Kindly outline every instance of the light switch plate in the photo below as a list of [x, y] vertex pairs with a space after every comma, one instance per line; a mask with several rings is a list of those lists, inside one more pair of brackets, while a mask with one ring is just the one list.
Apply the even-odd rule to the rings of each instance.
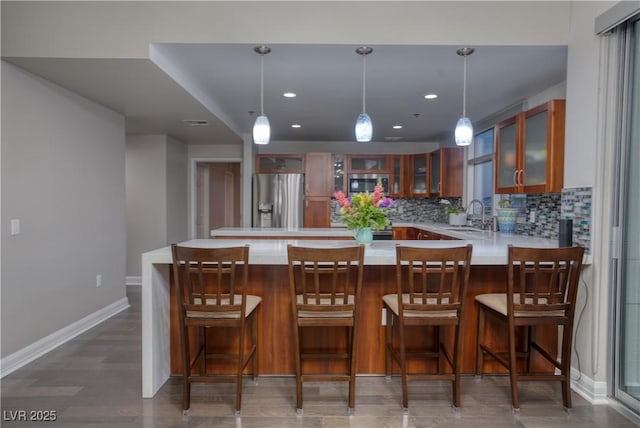
[[18, 219], [11, 219], [11, 236], [20, 234], [20, 220]]

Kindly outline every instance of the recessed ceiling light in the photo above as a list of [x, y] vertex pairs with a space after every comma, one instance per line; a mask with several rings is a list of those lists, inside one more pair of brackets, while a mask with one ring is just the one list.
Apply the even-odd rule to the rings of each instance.
[[432, 94], [427, 94], [423, 97], [426, 99], [430, 99], [429, 100], [438, 98], [438, 95], [436, 94], [430, 93]]
[[287, 92], [283, 93], [283, 96], [287, 98], [295, 98], [297, 95], [295, 93], [291, 92]]
[[301, 125], [299, 124], [292, 124], [291, 127], [294, 128], [301, 128]]
[[188, 119], [184, 119], [186, 120], [182, 120], [182, 122], [189, 126], [204, 126], [209, 125], [209, 122], [206, 120], [200, 120]]
[[393, 125], [393, 129], [401, 129], [404, 127], [401, 125]]

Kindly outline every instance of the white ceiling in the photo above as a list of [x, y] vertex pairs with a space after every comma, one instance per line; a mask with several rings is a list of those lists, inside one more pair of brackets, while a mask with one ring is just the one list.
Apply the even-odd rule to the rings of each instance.
[[[86, 59], [2, 58], [125, 115], [128, 133], [166, 133], [189, 144], [240, 143], [243, 134], [250, 133], [255, 116], [248, 113], [259, 111], [259, 56], [250, 44], [181, 44], [163, 43], [152, 45], [150, 59]], [[272, 127], [272, 140], [307, 141], [353, 141], [354, 122], [362, 107], [362, 58], [355, 53], [356, 45], [313, 45], [273, 44], [271, 53], [264, 58], [265, 90], [264, 108]], [[375, 141], [397, 140], [410, 142], [443, 139], [451, 133], [462, 110], [463, 59], [455, 53], [460, 46], [390, 45], [373, 45], [373, 53], [367, 57], [366, 109], [373, 121]], [[467, 116], [477, 121], [566, 80], [567, 46], [475, 46], [476, 52], [468, 58]], [[210, 123], [207, 127], [188, 127], [182, 119], [204, 119]], [[439, 99], [426, 101], [423, 94], [437, 92]], [[299, 95], [293, 99], [285, 99], [282, 95], [287, 90]], [[404, 125], [402, 130], [392, 130], [394, 124]], [[290, 128], [293, 123], [302, 124], [300, 129]]]

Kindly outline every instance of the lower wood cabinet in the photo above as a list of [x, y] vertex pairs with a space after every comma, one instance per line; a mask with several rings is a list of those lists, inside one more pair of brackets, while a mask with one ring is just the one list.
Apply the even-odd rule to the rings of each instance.
[[412, 227], [393, 227], [392, 230], [394, 240], [457, 240], [458, 238], [452, 237], [434, 232]]
[[304, 227], [309, 228], [329, 228], [331, 221], [330, 215], [331, 205], [331, 199], [328, 197], [305, 197], [304, 222]]

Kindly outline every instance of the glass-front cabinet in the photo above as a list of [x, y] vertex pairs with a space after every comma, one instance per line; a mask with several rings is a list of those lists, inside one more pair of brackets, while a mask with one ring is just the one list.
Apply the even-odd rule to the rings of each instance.
[[334, 192], [341, 191], [346, 192], [345, 168], [345, 164], [344, 160], [346, 155], [338, 154], [334, 154], [332, 158], [333, 164], [333, 172]]
[[495, 129], [496, 147], [496, 166], [495, 173], [496, 193], [526, 193], [557, 192], [561, 191], [563, 183], [564, 150], [565, 100], [553, 100], [520, 114], [496, 125]]
[[440, 150], [433, 152], [429, 154], [430, 176], [430, 188], [429, 192], [431, 197], [436, 197], [440, 196], [441, 184], [440, 176], [441, 166], [441, 159]]
[[257, 173], [304, 173], [304, 154], [258, 154], [256, 157], [256, 163], [255, 168]]
[[388, 173], [387, 155], [351, 155], [348, 157], [349, 161], [349, 173]]
[[523, 186], [534, 186], [545, 185], [547, 176], [547, 145], [548, 137], [547, 137], [549, 114], [546, 108], [542, 109], [538, 108], [525, 114], [524, 125], [524, 140], [525, 144], [524, 151], [523, 166], [525, 173], [521, 179]]
[[495, 129], [496, 147], [496, 162], [497, 166], [495, 170], [496, 176], [495, 180], [496, 186], [496, 193], [517, 193], [517, 176], [518, 171], [517, 158], [517, 144], [518, 140], [517, 135], [518, 128], [517, 124], [519, 120], [520, 116], [515, 116], [504, 121], [496, 125]]
[[388, 157], [391, 167], [389, 196], [398, 198], [406, 196], [406, 175], [405, 173], [406, 169], [405, 162], [406, 156], [402, 155], [392, 155]]
[[429, 173], [428, 169], [429, 161], [429, 154], [417, 154], [411, 156], [411, 183], [410, 188], [411, 192], [411, 196], [427, 196], [429, 189]]

